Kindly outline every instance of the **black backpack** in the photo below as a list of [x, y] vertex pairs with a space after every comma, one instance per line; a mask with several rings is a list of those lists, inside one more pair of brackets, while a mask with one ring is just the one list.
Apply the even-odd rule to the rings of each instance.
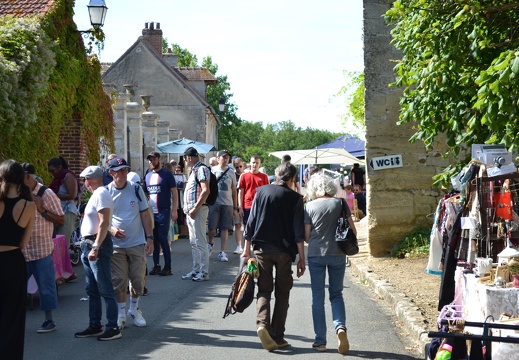
[[[209, 187], [210, 192], [205, 202], [208, 205], [214, 205], [218, 197], [218, 180], [209, 167], [204, 164], [200, 165], [203, 166], [208, 167], [210, 176]], [[200, 183], [198, 179], [197, 174], [198, 168], [194, 172], [195, 180], [200, 187]]]

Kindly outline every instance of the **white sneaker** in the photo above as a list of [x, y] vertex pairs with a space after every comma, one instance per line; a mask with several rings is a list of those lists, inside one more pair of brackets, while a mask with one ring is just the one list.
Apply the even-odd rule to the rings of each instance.
[[241, 246], [237, 246], [237, 247], [234, 252], [234, 254], [240, 254], [244, 251], [243, 250]]
[[119, 330], [123, 330], [126, 325], [126, 315], [122, 315], [120, 314], [119, 313], [117, 322], [118, 328]]
[[200, 282], [207, 281], [209, 280], [209, 276], [208, 274], [203, 272], [198, 272], [196, 276], [192, 278], [193, 281]]
[[224, 262], [228, 262], [228, 259], [226, 253], [222, 251], [223, 252], [220, 252], [218, 256], [218, 260]]
[[198, 273], [195, 271], [193, 270], [188, 273], [184, 275], [183, 274], [181, 278], [184, 280], [191, 279], [195, 277]]
[[128, 314], [133, 318], [135, 326], [142, 327], [146, 326], [146, 322], [142, 315], [142, 312], [138, 309], [132, 311], [130, 310], [129, 309]]

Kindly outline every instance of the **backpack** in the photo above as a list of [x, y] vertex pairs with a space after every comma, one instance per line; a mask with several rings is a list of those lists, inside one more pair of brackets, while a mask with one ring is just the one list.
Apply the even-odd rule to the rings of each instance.
[[232, 290], [227, 303], [223, 317], [224, 319], [229, 315], [234, 314], [238, 312], [242, 313], [253, 302], [254, 298], [255, 283], [253, 275], [247, 269], [238, 275], [232, 286]]
[[[218, 182], [220, 180], [216, 178], [216, 177], [212, 172], [210, 168], [204, 164], [200, 165], [203, 166], [208, 167], [210, 176], [209, 187], [210, 192], [207, 198], [205, 203], [208, 205], [214, 205], [218, 197]], [[194, 173], [195, 179], [198, 185], [200, 186], [200, 183], [197, 176], [198, 168], [197, 168]]]

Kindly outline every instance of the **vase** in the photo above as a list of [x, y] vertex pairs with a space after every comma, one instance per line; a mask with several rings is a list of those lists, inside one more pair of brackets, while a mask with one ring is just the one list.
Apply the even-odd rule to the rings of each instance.
[[514, 288], [519, 288], [519, 273], [516, 273], [512, 276], [514, 277], [513, 280], [512, 284]]

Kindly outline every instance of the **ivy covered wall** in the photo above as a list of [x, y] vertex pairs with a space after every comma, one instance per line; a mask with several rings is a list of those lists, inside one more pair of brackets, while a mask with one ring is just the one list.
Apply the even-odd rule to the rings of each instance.
[[[56, 0], [52, 8], [43, 17], [15, 18], [8, 16], [0, 18], [0, 159], [14, 158], [19, 161], [29, 161], [35, 165], [38, 173], [48, 182], [50, 180], [46, 164], [49, 159], [60, 154], [60, 138], [67, 136], [68, 129], [79, 122], [82, 146], [77, 143], [77, 153], [84, 153], [81, 164], [97, 164], [99, 160], [99, 139], [103, 136], [110, 150], [113, 149], [113, 120], [110, 100], [103, 90], [100, 72], [100, 64], [95, 55], [88, 57], [84, 46], [82, 37], [73, 21], [73, 0]], [[102, 33], [98, 33], [99, 38], [102, 39]]]

